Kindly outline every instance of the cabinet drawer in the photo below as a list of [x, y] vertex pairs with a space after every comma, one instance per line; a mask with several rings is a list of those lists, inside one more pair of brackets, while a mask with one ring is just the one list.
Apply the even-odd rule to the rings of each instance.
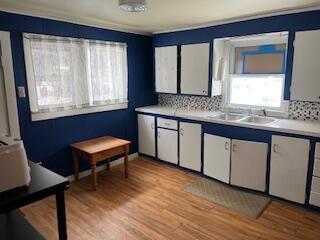
[[320, 195], [320, 178], [318, 177], [314, 177], [313, 175], [312, 180], [311, 191], [314, 192], [319, 193]]
[[313, 175], [319, 177], [320, 177], [320, 159], [315, 159], [314, 164]]
[[320, 193], [311, 192], [310, 195], [309, 203], [312, 205], [320, 207]]
[[178, 122], [175, 120], [167, 119], [158, 117], [157, 120], [157, 126], [160, 127], [169, 129], [178, 130]]
[[317, 143], [316, 145], [315, 154], [315, 158], [316, 158], [320, 159], [320, 143]]

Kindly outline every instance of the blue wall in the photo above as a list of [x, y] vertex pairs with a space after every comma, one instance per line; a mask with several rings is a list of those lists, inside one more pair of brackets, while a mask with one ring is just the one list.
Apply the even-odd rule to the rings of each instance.
[[[128, 64], [129, 86], [129, 108], [125, 110], [121, 110], [75, 116], [36, 122], [31, 121], [28, 98], [18, 99], [18, 108], [21, 133], [27, 152], [29, 158], [36, 162], [41, 161], [43, 165], [65, 176], [72, 174], [71, 153], [69, 144], [79, 141], [108, 134], [128, 139], [132, 141], [130, 152], [132, 153], [137, 152], [137, 126], [135, 108], [142, 106], [154, 104], [157, 102], [155, 94], [153, 93], [152, 70], [152, 37], [103, 29], [56, 21], [2, 12], [0, 12], [0, 30], [10, 31], [11, 36], [15, 81], [17, 86], [27, 86], [23, 52], [22, 32], [27, 32], [94, 39], [124, 42], [128, 43]], [[88, 164], [82, 164], [81, 169], [88, 168]]]
[[[28, 99], [18, 99], [18, 107], [21, 133], [29, 158], [35, 162], [42, 161], [43, 165], [65, 176], [72, 173], [71, 154], [68, 144], [79, 141], [108, 134], [132, 140], [131, 153], [137, 152], [137, 123], [134, 108], [147, 105], [155, 104], [157, 100], [153, 89], [154, 85], [153, 78], [153, 52], [152, 45], [158, 46], [204, 42], [211, 42], [214, 38], [280, 31], [289, 31], [289, 49], [287, 59], [285, 98], [289, 99], [289, 88], [291, 81], [294, 31], [320, 29], [320, 11], [310, 12], [271, 17], [191, 30], [159, 34], [151, 37], [97, 28], [27, 16], [0, 12], [0, 30], [11, 31], [11, 36], [16, 86], [27, 86], [23, 53], [22, 32], [27, 32], [94, 39], [124, 42], [128, 43], [129, 103], [129, 109], [123, 110], [106, 112], [75, 116], [37, 122], [31, 122]], [[81, 165], [82, 169], [87, 168], [89, 165]]]
[[206, 42], [210, 42], [215, 38], [237, 36], [261, 33], [284, 31], [289, 31], [289, 39], [286, 74], [286, 80], [284, 97], [287, 101], [290, 97], [290, 93], [289, 89], [291, 84], [293, 53], [293, 43], [295, 31], [309, 30], [320, 29], [320, 11], [314, 11], [310, 12], [298, 13], [271, 17], [269, 17], [232, 23], [219, 25], [215, 26], [182, 31], [158, 34], [154, 36], [153, 43], [155, 47], [160, 46], [197, 43]]

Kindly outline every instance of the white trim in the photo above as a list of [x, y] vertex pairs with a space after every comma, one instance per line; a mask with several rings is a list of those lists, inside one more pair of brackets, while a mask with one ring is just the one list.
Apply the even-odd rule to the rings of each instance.
[[[30, 42], [29, 40], [23, 37], [23, 44], [24, 56], [26, 73], [27, 81], [28, 95], [30, 110], [33, 111], [34, 106], [37, 106], [37, 98], [35, 90], [36, 89], [34, 75], [34, 69], [32, 63], [32, 58]], [[25, 34], [24, 32], [23, 35]]]
[[[110, 167], [113, 167], [122, 164], [124, 160], [124, 157], [122, 157], [110, 162]], [[79, 178], [83, 178], [87, 176], [91, 175], [91, 169], [90, 169], [83, 171], [79, 173]], [[139, 157], [137, 151], [136, 153], [130, 154], [128, 157], [129, 161], [133, 160]], [[100, 172], [106, 169], [106, 164], [105, 164], [96, 168], [96, 171], [99, 172]], [[66, 177], [69, 181], [74, 181], [74, 176], [73, 174]]]
[[[96, 21], [97, 23], [89, 23], [84, 21], [93, 21], [91, 20], [79, 19], [79, 16], [73, 16], [69, 14], [67, 16], [72, 18], [76, 18], [78, 20], [65, 19], [67, 18], [61, 17], [45, 16], [45, 15], [33, 13], [29, 13], [0, 7], [0, 11], [1, 11], [14, 14], [25, 15], [25, 16], [34, 17], [51, 20], [60, 21], [67, 23], [70, 23], [85, 26], [98, 28], [108, 30], [121, 32], [125, 33], [129, 33], [146, 36], [152, 36], [152, 32], [147, 32], [139, 30], [129, 26], [114, 26], [118, 24], [114, 24], [109, 22], [100, 21], [104, 23], [98, 23], [99, 19]], [[128, 28], [132, 28], [133, 29], [128, 29]]]
[[[260, 45], [273, 44], [284, 44], [288, 45], [288, 39], [289, 33], [288, 31], [285, 31], [281, 32], [266, 33], [260, 34], [254, 34], [242, 36], [233, 37], [225, 38], [221, 38], [223, 40], [229, 40], [230, 44], [234, 47], [247, 47]], [[214, 40], [220, 40], [220, 38], [217, 39]]]
[[[82, 19], [77, 16], [70, 16], [70, 13], [62, 13], [65, 17], [62, 16], [58, 17], [50, 16], [46, 16], [42, 14], [38, 14], [33, 10], [27, 10], [26, 7], [23, 11], [15, 10], [3, 7], [0, 7], [0, 11], [27, 16], [59, 21], [81, 25], [86, 26], [99, 28], [101, 29], [118, 31], [126, 33], [131, 33], [141, 35], [150, 36], [163, 33], [167, 33], [180, 31], [191, 30], [195, 29], [215, 26], [242, 21], [251, 20], [262, 18], [296, 13], [313, 11], [320, 10], [320, 6], [314, 4], [308, 6], [297, 8], [282, 10], [275, 12], [270, 12], [247, 16], [218, 21], [214, 21], [206, 24], [202, 24], [194, 26], [188, 27], [171, 29], [156, 31], [145, 31], [129, 26], [104, 21], [94, 20], [90, 18], [87, 19], [83, 18]], [[51, 13], [49, 13], [47, 9], [42, 11], [47, 11], [49, 15], [56, 14], [62, 14], [56, 12], [52, 14], [52, 9], [50, 9]], [[76, 20], [66, 19], [70, 17]], [[87, 23], [90, 21], [95, 23]]]
[[192, 30], [209, 27], [217, 26], [231, 23], [235, 23], [243, 21], [252, 20], [269, 17], [278, 16], [303, 12], [307, 12], [320, 10], [320, 6], [310, 6], [312, 7], [308, 7], [293, 9], [286, 10], [270, 13], [264, 13], [251, 16], [240, 17], [238, 18], [232, 18], [227, 20], [215, 21], [210, 23], [189, 27], [172, 29], [157, 31], [152, 32], [153, 35], [165, 33], [177, 32], [181, 31]]
[[78, 115], [93, 113], [108, 111], [124, 109], [128, 109], [128, 104], [127, 102], [125, 103], [121, 103], [99, 106], [90, 107], [78, 109], [73, 109], [55, 112], [41, 113], [31, 113], [31, 117], [32, 121], [38, 121], [52, 119], [69, 116], [73, 116]]
[[21, 137], [20, 132], [19, 120], [17, 102], [16, 95], [15, 82], [13, 70], [12, 54], [10, 36], [10, 32], [4, 31], [0, 31], [1, 50], [2, 54], [1, 58], [3, 67], [4, 75], [5, 87], [7, 103], [8, 111], [9, 124], [10, 132], [11, 136], [19, 138]]
[[[39, 107], [37, 101], [37, 94], [36, 90], [34, 74], [34, 70], [32, 62], [32, 57], [30, 43], [30, 39], [37, 38], [41, 38], [57, 40], [64, 40], [66, 39], [74, 41], [80, 41], [84, 43], [91, 40], [65, 37], [58, 37], [60, 36], [27, 33], [23, 33], [23, 42], [25, 62], [26, 67], [27, 83], [31, 116], [31, 121], [38, 121], [58, 118], [62, 117], [78, 115], [99, 112], [115, 110], [124, 109], [128, 109], [128, 104], [127, 100], [113, 103], [106, 103], [103, 105], [94, 105], [94, 104], [80, 108], [60, 110], [52, 110], [47, 112], [43, 112], [39, 111]], [[99, 42], [118, 45], [125, 48], [125, 55], [127, 50], [127, 43], [118, 42], [100, 41], [98, 40], [94, 42]], [[127, 56], [125, 56], [127, 62]], [[126, 69], [127, 65], [126, 63]], [[127, 69], [126, 70], [127, 75]], [[127, 79], [128, 82], [128, 76]]]

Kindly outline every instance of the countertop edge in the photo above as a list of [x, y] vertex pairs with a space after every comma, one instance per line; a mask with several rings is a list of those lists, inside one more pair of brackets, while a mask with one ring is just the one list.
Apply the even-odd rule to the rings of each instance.
[[[152, 114], [167, 116], [185, 119], [189, 120], [205, 122], [209, 123], [225, 125], [241, 127], [246, 128], [263, 130], [270, 131], [285, 133], [287, 133], [311, 137], [320, 137], [320, 133], [307, 131], [303, 131], [299, 129], [289, 128], [287, 128], [272, 126], [272, 124], [268, 125], [260, 125], [244, 123], [233, 121], [220, 120], [212, 119], [206, 117], [194, 115], [190, 114], [190, 115], [179, 114], [179, 113], [175, 114], [175, 109], [172, 109], [163, 107], [164, 109], [163, 110], [159, 109], [147, 109], [150, 108], [155, 108], [158, 106], [152, 105], [154, 106], [149, 106], [137, 108], [135, 110], [136, 112]], [[283, 119], [279, 119], [277, 122], [283, 121]], [[289, 120], [292, 121], [298, 121], [296, 120]], [[319, 124], [319, 129], [320, 127], [320, 122]], [[307, 121], [306, 124], [308, 124]]]

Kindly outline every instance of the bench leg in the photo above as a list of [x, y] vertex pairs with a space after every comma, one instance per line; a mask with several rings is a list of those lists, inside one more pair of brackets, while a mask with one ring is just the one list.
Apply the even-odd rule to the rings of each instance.
[[107, 170], [110, 170], [110, 164], [111, 158], [108, 158], [107, 161]]
[[97, 190], [97, 176], [96, 169], [96, 165], [97, 164], [93, 163], [91, 165], [92, 176], [92, 180], [93, 190]]
[[79, 179], [79, 161], [78, 157], [79, 158], [77, 153], [76, 150], [72, 150], [73, 157], [73, 161], [74, 177], [75, 181], [78, 181]]
[[129, 149], [129, 145], [127, 145], [123, 148], [126, 148], [124, 149], [125, 151], [124, 158], [125, 174], [125, 178], [128, 178], [129, 173], [128, 168], [128, 159]]

